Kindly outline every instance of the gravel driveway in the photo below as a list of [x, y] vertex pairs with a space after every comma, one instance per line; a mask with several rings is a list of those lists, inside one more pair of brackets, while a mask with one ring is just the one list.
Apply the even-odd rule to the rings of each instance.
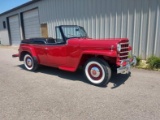
[[10, 56], [14, 53], [17, 53], [17, 48], [9, 47], [0, 47], [0, 114], [0, 120], [160, 120], [160, 72], [149, 71], [145, 70], [136, 69], [132, 69], [132, 75], [119, 75], [113, 74], [111, 81], [108, 86], [103, 88], [94, 86], [87, 83], [83, 75], [83, 71], [79, 70], [75, 73], [68, 72], [59, 70], [54, 68], [45, 67], [41, 67], [37, 72], [30, 72], [25, 70], [23, 66], [23, 62], [18, 61], [18, 58], [13, 58]]

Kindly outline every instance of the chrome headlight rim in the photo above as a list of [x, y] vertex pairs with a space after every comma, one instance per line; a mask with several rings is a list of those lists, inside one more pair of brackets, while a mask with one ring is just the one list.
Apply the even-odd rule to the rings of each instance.
[[117, 51], [120, 52], [122, 48], [120, 44], [117, 44]]

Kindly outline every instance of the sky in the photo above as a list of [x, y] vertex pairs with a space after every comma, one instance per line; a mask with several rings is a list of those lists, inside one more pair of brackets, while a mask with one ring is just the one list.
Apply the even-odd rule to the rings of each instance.
[[0, 14], [11, 9], [23, 4], [32, 0], [0, 0]]

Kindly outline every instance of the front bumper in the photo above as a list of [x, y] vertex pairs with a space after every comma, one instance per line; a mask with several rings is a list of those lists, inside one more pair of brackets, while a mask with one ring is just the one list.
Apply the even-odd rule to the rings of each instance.
[[[136, 56], [131, 57], [133, 58], [129, 58], [126, 60], [121, 61], [120, 67], [118, 68], [117, 69], [117, 74], [121, 74], [119, 73], [124, 74], [131, 72], [130, 71], [131, 65], [135, 66], [137, 63]], [[123, 64], [126, 63], [125, 65]]]

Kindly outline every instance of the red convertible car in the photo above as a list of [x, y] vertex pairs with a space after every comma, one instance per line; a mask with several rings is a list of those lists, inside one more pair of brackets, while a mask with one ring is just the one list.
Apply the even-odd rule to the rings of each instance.
[[106, 85], [109, 81], [111, 77], [111, 67], [117, 67], [117, 73], [128, 73], [130, 70], [130, 66], [136, 64], [136, 57], [128, 58], [129, 52], [133, 49], [129, 45], [129, 40], [126, 38], [103, 39], [95, 39], [89, 38], [83, 27], [75, 25], [62, 25], [55, 28], [56, 34], [56, 38], [33, 38], [27, 39], [22, 41], [19, 48], [19, 53], [12, 56], [15, 57], [19, 57], [19, 61], [24, 61], [24, 65], [27, 70], [31, 71], [35, 71], [39, 65], [42, 65], [54, 67], [64, 70], [72, 72], [76, 71], [81, 65], [84, 69], [84, 72], [86, 77], [90, 83], [100, 86], [102, 85]]

